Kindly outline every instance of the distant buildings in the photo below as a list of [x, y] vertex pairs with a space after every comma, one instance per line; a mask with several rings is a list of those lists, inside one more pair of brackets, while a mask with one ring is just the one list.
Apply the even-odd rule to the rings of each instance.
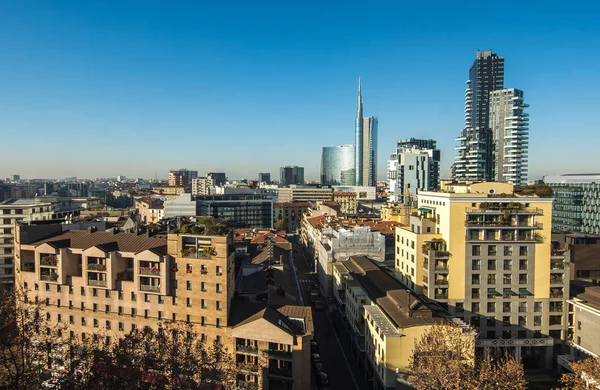
[[354, 184], [357, 186], [376, 186], [377, 176], [377, 136], [378, 120], [374, 117], [363, 118], [363, 105], [360, 79], [359, 77], [358, 94], [358, 102], [355, 129], [355, 180]]
[[357, 210], [357, 193], [353, 192], [333, 192], [333, 201], [340, 205], [340, 211], [344, 214], [356, 214]]
[[259, 173], [258, 177], [258, 181], [259, 183], [263, 183], [270, 184], [271, 182], [271, 180], [270, 173]]
[[306, 201], [328, 201], [332, 200], [332, 196], [333, 190], [330, 188], [323, 188], [311, 186], [302, 186], [292, 185], [288, 188], [278, 188], [278, 198], [279, 202]]
[[192, 195], [209, 195], [215, 193], [215, 185], [214, 180], [207, 177], [202, 177], [198, 178], [192, 179], [191, 190]]
[[311, 206], [310, 202], [299, 202], [281, 202], [273, 204], [274, 210], [274, 225], [281, 220], [287, 232], [296, 232], [301, 228], [302, 218]]
[[550, 176], [544, 176], [544, 183], [552, 188], [554, 195], [552, 229], [559, 231], [565, 231], [600, 234], [600, 174], [596, 173], [590, 174], [569, 174]]
[[333, 192], [353, 192], [356, 194], [357, 202], [362, 201], [371, 201], [377, 199], [377, 194], [376, 187], [370, 186], [333, 186]]
[[198, 172], [189, 170], [182, 168], [182, 169], [170, 171], [169, 176], [168, 182], [169, 186], [181, 186], [187, 189], [192, 183], [192, 179], [198, 178]]
[[354, 151], [354, 145], [340, 145], [342, 146], [323, 147], [321, 161], [321, 184], [325, 186], [338, 185], [354, 185], [355, 176]]
[[212, 180], [215, 186], [221, 186], [225, 184], [227, 180], [226, 178], [226, 174], [221, 172], [209, 172], [206, 176], [206, 178]]
[[296, 166], [286, 166], [280, 168], [280, 186], [299, 185], [304, 185], [304, 168]]
[[396, 152], [392, 153], [388, 162], [389, 202], [399, 202], [407, 204], [411, 201], [416, 193], [423, 190], [430, 191], [435, 190], [439, 188], [440, 155], [440, 150], [436, 146], [436, 141], [431, 139], [428, 140], [411, 138], [407, 140], [399, 140], [397, 146]]

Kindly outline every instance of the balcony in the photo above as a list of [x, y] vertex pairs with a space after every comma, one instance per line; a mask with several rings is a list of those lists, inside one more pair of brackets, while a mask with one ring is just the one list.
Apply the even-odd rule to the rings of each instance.
[[291, 368], [287, 368], [269, 367], [268, 375], [273, 375], [282, 377], [291, 378], [292, 378], [293, 373]]
[[139, 272], [142, 276], [143, 275], [160, 276], [160, 269], [157, 267], [141, 267], [139, 268]]
[[444, 279], [436, 279], [435, 281], [435, 285], [438, 286], [448, 286], [448, 280]]
[[448, 266], [445, 264], [440, 264], [435, 266], [435, 271], [442, 272], [448, 272]]
[[140, 290], [142, 291], [157, 292], [157, 293], [160, 292], [160, 286], [156, 286], [150, 285], [141, 284], [140, 286]]
[[50, 273], [52, 274], [41, 274], [40, 276], [40, 280], [45, 281], [56, 282], [58, 278], [58, 274], [54, 273]]
[[40, 259], [40, 264], [41, 266], [52, 267], [56, 267], [57, 265], [57, 256], [55, 255], [43, 255]]
[[562, 276], [563, 275], [557, 276], [552, 275], [550, 278], [550, 283], [553, 284], [563, 284], [564, 282], [564, 280]]
[[264, 351], [264, 356], [265, 354], [268, 358], [282, 360], [287, 360], [291, 361], [292, 359], [292, 352], [290, 352], [282, 350], [269, 349]]
[[33, 263], [23, 263], [21, 267], [21, 271], [24, 272], [34, 272], [35, 270], [35, 264]]
[[564, 270], [565, 268], [565, 266], [564, 262], [551, 262], [551, 270]]
[[239, 344], [237, 345], [236, 346], [236, 350], [237, 352], [241, 352], [247, 354], [257, 355], [258, 353], [258, 348], [253, 346], [243, 345]]
[[93, 286], [98, 286], [105, 287], [106, 285], [106, 280], [98, 280], [88, 279], [88, 285]]
[[258, 365], [246, 363], [238, 363], [238, 368], [242, 371], [253, 373], [258, 373]]
[[87, 269], [90, 271], [100, 271], [105, 272], [107, 268], [105, 264], [94, 263], [90, 263], [87, 265]]

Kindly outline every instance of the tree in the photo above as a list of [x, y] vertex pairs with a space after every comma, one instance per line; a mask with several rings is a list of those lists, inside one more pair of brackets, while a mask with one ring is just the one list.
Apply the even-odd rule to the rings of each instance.
[[503, 357], [498, 359], [491, 357], [479, 360], [475, 359], [475, 350], [474, 345], [475, 333], [473, 329], [452, 325], [435, 325], [430, 328], [415, 345], [410, 362], [410, 367], [413, 384], [417, 390], [428, 390], [432, 389], [447, 390], [457, 390], [461, 389], [470, 390], [483, 389], [522, 390], [526, 389], [526, 382], [521, 364], [509, 357]]
[[274, 227], [276, 231], [286, 230], [286, 225], [283, 219], [278, 219], [280, 220], [277, 220]]
[[60, 339], [65, 328], [57, 324], [51, 324], [44, 315], [42, 301], [36, 296], [34, 302], [28, 301], [24, 290], [17, 286], [12, 291], [0, 285], [0, 388], [19, 389], [41, 388], [41, 384], [49, 361], [53, 362], [54, 358], [61, 359], [56, 355], [62, 352], [62, 343], [56, 343], [56, 339]]
[[561, 376], [560, 381], [564, 389], [573, 390], [587, 390], [600, 389], [600, 358], [597, 357], [593, 358], [587, 358], [569, 363], [574, 373], [565, 373]]

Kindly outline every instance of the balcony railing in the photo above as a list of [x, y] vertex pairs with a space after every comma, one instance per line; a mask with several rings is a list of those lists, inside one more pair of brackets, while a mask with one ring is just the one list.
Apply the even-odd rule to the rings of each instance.
[[555, 262], [551, 262], [551, 270], [564, 270], [565, 268], [565, 264], [562, 262], [559, 263]]
[[243, 363], [239, 363], [238, 366], [240, 370], [250, 372], [257, 373], [258, 371], [258, 366], [254, 364]]
[[269, 367], [269, 374], [274, 375], [290, 378], [292, 377], [292, 369], [273, 367]]
[[264, 351], [264, 355], [265, 355], [270, 358], [290, 360], [292, 360], [292, 352], [280, 350], [269, 349]]
[[448, 271], [448, 266], [446, 265], [436, 265], [435, 267], [435, 271]]
[[143, 275], [148, 275], [159, 276], [160, 274], [160, 269], [156, 267], [140, 267], [139, 272]]
[[105, 264], [91, 263], [87, 265], [87, 269], [93, 271], [106, 271], [107, 268]]
[[435, 281], [435, 285], [438, 286], [448, 286], [449, 283], [448, 280], [442, 279], [436, 279]]
[[88, 282], [89, 285], [92, 286], [106, 286], [106, 280], [93, 280], [89, 279]]
[[33, 272], [35, 271], [35, 267], [34, 263], [23, 263], [21, 269], [21, 271], [26, 272]]
[[551, 277], [550, 279], [550, 283], [553, 284], [562, 284], [564, 281], [565, 280], [561, 277]]
[[237, 344], [239, 345], [236, 345], [236, 351], [245, 353], [250, 354], [257, 354], [258, 352], [258, 348], [253, 346], [241, 345]]
[[156, 286], [140, 284], [140, 290], [144, 291], [159, 292], [160, 292], [160, 286]]
[[40, 275], [40, 280], [45, 281], [49, 281], [53, 282], [57, 281], [58, 277], [58, 274], [52, 273], [54, 274], [44, 274]]
[[258, 384], [254, 382], [252, 382], [239, 380], [238, 379], [236, 388], [239, 390], [258, 390]]
[[516, 208], [504, 207], [498, 206], [500, 207], [491, 206], [491, 208], [472, 208], [466, 210], [467, 214], [498, 214], [503, 213], [507, 210], [512, 214], [532, 214], [543, 215], [543, 210], [539, 208]]
[[43, 266], [57, 267], [57, 262], [56, 257], [53, 258], [51, 257], [40, 258], [40, 265]]

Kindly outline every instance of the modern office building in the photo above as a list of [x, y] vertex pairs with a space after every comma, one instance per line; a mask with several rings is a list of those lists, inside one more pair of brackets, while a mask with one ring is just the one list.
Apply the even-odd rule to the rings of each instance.
[[16, 249], [14, 240], [15, 232], [14, 227], [16, 222], [26, 221], [45, 221], [70, 218], [78, 215], [82, 209], [69, 198], [64, 199], [51, 196], [45, 196], [31, 199], [12, 199], [0, 203], [0, 283], [14, 283], [14, 270], [15, 254], [20, 253]]
[[221, 172], [209, 172], [206, 176], [207, 179], [212, 180], [215, 186], [221, 186], [225, 184], [227, 180], [226, 178], [226, 174]]
[[493, 180], [493, 137], [489, 126], [490, 92], [504, 89], [504, 57], [495, 54], [490, 50], [488, 51], [477, 51], [477, 56], [469, 71], [469, 78], [466, 82], [467, 86], [465, 93], [465, 124], [460, 136], [456, 139], [460, 145], [456, 147], [457, 153], [453, 167], [453, 178], [469, 180]]
[[529, 117], [523, 110], [529, 106], [523, 102], [523, 91], [513, 88], [490, 91], [489, 108], [489, 125], [493, 139], [492, 155], [493, 167], [493, 181], [500, 182], [511, 182], [518, 186], [527, 184]]
[[550, 244], [551, 236], [552, 198], [541, 198], [534, 196], [513, 197], [513, 186], [507, 183], [485, 182], [486, 183], [446, 185], [446, 192], [419, 192], [417, 210], [411, 217], [409, 226], [396, 227], [396, 273], [399, 279], [411, 289], [443, 304], [455, 315], [478, 328], [479, 336], [476, 344], [478, 352], [485, 355], [492, 348], [501, 348], [521, 359], [526, 368], [551, 368], [553, 363], [553, 354], [561, 348], [567, 337], [568, 315], [566, 299], [569, 295], [569, 265], [564, 253], [555, 252]]
[[292, 185], [287, 188], [278, 188], [278, 198], [279, 202], [306, 201], [331, 201], [333, 192], [332, 188], [325, 188], [309, 186], [302, 186]]
[[169, 186], [181, 186], [187, 189], [191, 184], [193, 179], [198, 178], [198, 172], [189, 170], [183, 168], [178, 170], [171, 170], [169, 174]]
[[31, 301], [43, 300], [46, 318], [52, 322], [69, 324], [68, 331], [61, 332], [60, 337], [66, 338], [77, 335], [83, 339], [91, 339], [93, 334], [109, 335], [116, 339], [124, 336], [134, 329], [148, 326], [156, 330], [166, 321], [190, 324], [199, 337], [209, 345], [215, 342], [220, 343], [232, 354], [239, 369], [236, 388], [281, 388], [299, 390], [308, 388], [306, 378], [310, 378], [310, 340], [313, 332], [310, 308], [288, 305], [277, 307], [253, 304], [234, 298], [235, 287], [234, 270], [233, 235], [231, 231], [218, 235], [172, 233], [160, 238], [134, 234], [78, 231], [62, 232], [61, 225], [20, 226], [15, 242], [17, 251], [21, 254], [18, 264], [17, 283], [25, 288]]
[[551, 187], [553, 191], [555, 199], [553, 206], [553, 230], [600, 234], [600, 174], [596, 173], [588, 174], [568, 174], [549, 176], [543, 178], [545, 184]]
[[429, 191], [437, 190], [439, 186], [440, 156], [440, 150], [436, 148], [436, 141], [410, 138], [409, 140], [399, 140], [396, 152], [391, 154], [388, 163], [388, 178], [389, 184], [388, 193], [390, 202], [410, 203], [418, 191], [422, 190]]
[[329, 186], [334, 185], [354, 185], [355, 176], [354, 155], [354, 145], [340, 145], [342, 146], [323, 147], [321, 161], [321, 184]]
[[165, 218], [171, 218], [181, 216], [193, 217], [194, 216], [208, 216], [226, 221], [231, 228], [272, 228], [273, 220], [273, 200], [271, 196], [256, 194], [224, 195], [203, 195], [193, 196], [190, 194], [182, 194], [178, 196], [168, 197], [164, 204], [164, 214]]
[[304, 185], [304, 168], [296, 166], [286, 166], [280, 168], [280, 186], [299, 185]]
[[358, 102], [355, 126], [355, 186], [376, 186], [377, 176], [377, 138], [378, 120], [374, 117], [363, 117], [363, 107], [361, 87], [361, 82], [359, 77], [358, 94]]
[[258, 181], [259, 183], [263, 183], [270, 184], [271, 182], [271, 180], [270, 173], [259, 173], [258, 177]]

